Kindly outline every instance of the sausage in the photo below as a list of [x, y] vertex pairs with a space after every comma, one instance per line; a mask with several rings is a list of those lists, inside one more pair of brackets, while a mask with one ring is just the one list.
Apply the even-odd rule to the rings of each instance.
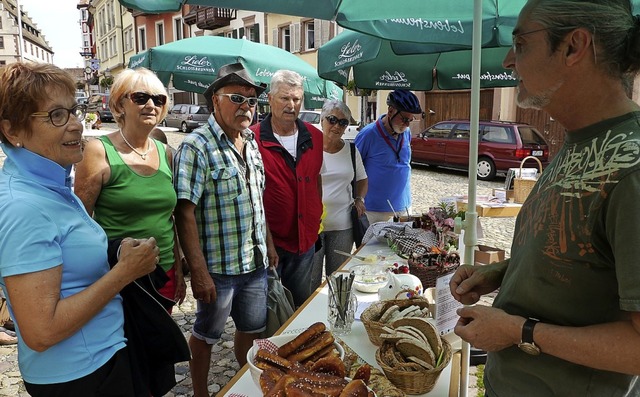
[[277, 354], [282, 357], [286, 358], [292, 354], [307, 342], [326, 330], [325, 324], [321, 322], [317, 322], [313, 324], [302, 333], [289, 342], [278, 348]]

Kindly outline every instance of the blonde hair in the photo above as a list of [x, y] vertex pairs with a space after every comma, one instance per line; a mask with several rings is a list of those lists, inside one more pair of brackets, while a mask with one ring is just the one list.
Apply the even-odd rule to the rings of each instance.
[[[123, 100], [132, 92], [132, 88], [140, 84], [149, 94], [156, 95], [161, 94], [168, 97], [168, 94], [163, 84], [153, 72], [145, 68], [140, 67], [135, 69], [127, 69], [123, 71], [116, 76], [110, 92], [109, 106], [111, 111], [118, 126], [122, 128], [124, 124], [124, 115]], [[162, 107], [159, 117], [159, 122], [165, 119], [169, 109], [169, 99]]]

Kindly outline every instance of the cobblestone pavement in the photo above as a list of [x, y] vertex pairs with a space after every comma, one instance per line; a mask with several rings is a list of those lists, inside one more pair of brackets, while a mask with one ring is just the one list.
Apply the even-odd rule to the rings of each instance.
[[[412, 173], [413, 207], [414, 213], [420, 213], [437, 204], [443, 196], [444, 197], [467, 193], [467, 177], [465, 172], [453, 171], [427, 167], [415, 166]], [[229, 382], [239, 369], [233, 353], [233, 334], [235, 329], [232, 319], [226, 323], [226, 331], [221, 340], [213, 349], [211, 368], [209, 376], [209, 391], [214, 395]], [[27, 396], [17, 365], [17, 352], [16, 345], [0, 347], [0, 396]], [[509, 254], [515, 218], [480, 218], [485, 237], [479, 239], [479, 243], [503, 249]], [[187, 298], [183, 304], [174, 308], [173, 316], [187, 338], [195, 318], [195, 303], [188, 284]], [[183, 396], [189, 397], [193, 395], [187, 362], [176, 365], [176, 378], [179, 384], [166, 396], [173, 397]], [[503, 186], [504, 178], [491, 182], [478, 181], [478, 195], [491, 195], [491, 189]], [[174, 147], [178, 146], [185, 135], [178, 133], [167, 133], [170, 145]], [[470, 368], [469, 397], [475, 397], [477, 391], [475, 386], [474, 367]], [[0, 167], [5, 157], [0, 149]], [[489, 298], [485, 303], [491, 303]], [[105, 124], [107, 128], [111, 125]]]

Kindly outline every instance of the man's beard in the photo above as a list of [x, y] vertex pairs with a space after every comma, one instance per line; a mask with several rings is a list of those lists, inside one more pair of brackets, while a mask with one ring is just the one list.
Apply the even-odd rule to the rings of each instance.
[[517, 92], [516, 101], [518, 106], [522, 108], [527, 108], [540, 110], [547, 106], [550, 103], [554, 93], [559, 89], [562, 84], [560, 81], [556, 85], [548, 89], [541, 93], [537, 94], [531, 94], [522, 100], [519, 98], [521, 89], [517, 88]]

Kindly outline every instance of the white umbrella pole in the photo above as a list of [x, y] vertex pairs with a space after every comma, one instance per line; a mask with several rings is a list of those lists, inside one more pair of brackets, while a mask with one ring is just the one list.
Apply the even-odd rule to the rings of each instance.
[[[465, 215], [465, 252], [464, 256], [465, 264], [474, 264], [474, 251], [477, 244], [477, 220], [478, 216], [476, 208], [477, 174], [478, 141], [480, 98], [481, 41], [482, 15], [482, 0], [474, 0], [472, 58], [470, 128], [469, 161], [468, 202], [467, 211]], [[468, 391], [470, 352], [470, 347], [468, 343], [463, 341], [462, 346], [460, 389], [460, 397], [467, 397]]]

